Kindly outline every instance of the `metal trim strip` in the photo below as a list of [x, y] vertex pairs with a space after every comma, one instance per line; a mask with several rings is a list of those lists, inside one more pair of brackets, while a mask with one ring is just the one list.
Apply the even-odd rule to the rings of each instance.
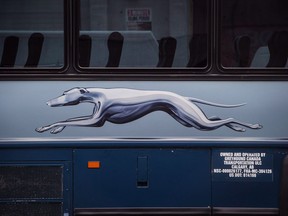
[[213, 215], [279, 215], [279, 209], [277, 208], [243, 208], [225, 207], [214, 207], [212, 213], [213, 211]]
[[74, 216], [103, 215], [210, 215], [211, 211], [210, 207], [197, 207], [193, 208], [78, 208], [74, 209]]

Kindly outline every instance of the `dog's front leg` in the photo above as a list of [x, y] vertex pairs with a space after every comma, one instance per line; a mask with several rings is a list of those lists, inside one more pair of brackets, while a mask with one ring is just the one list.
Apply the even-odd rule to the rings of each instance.
[[91, 119], [91, 116], [82, 116], [84, 117], [79, 117], [68, 119], [65, 121], [58, 122], [50, 125], [40, 127], [35, 129], [37, 132], [41, 133], [46, 131], [51, 130], [51, 133], [54, 134], [59, 133], [64, 130], [64, 128], [67, 126], [58, 126], [56, 125], [62, 123], [67, 122], [79, 120]]
[[65, 128], [67, 126], [61, 126], [59, 127], [55, 127], [51, 129], [50, 133], [52, 134], [56, 134], [62, 132]]
[[51, 133], [54, 134], [60, 133], [66, 126], [91, 126], [97, 124], [97, 122], [101, 119], [95, 118], [91, 118], [91, 116], [87, 116], [85, 117], [80, 117], [69, 119], [65, 121], [57, 122], [53, 124], [50, 125], [37, 128], [35, 130], [40, 133], [50, 130]]
[[51, 133], [58, 133], [62, 131], [65, 127], [66, 126], [57, 126], [58, 123], [54, 123], [54, 124], [49, 125], [36, 128], [35, 131], [39, 132], [40, 133], [50, 130], [51, 130]]
[[[66, 122], [76, 121], [77, 119], [77, 121], [81, 120], [85, 120], [90, 119], [92, 118], [91, 114], [90, 116], [86, 116], [71, 118], [66, 120]], [[56, 134], [62, 132], [65, 128], [67, 126], [58, 126], [60, 127], [55, 127], [51, 129], [50, 133], [52, 134]]]

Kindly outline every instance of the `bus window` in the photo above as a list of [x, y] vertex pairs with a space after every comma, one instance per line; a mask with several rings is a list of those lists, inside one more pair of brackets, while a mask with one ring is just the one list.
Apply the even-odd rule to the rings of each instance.
[[288, 16], [287, 12], [288, 8], [288, 2], [285, 0], [252, 0], [220, 0], [220, 38], [220, 63], [223, 68], [255, 68], [268, 69], [275, 68], [279, 69], [288, 67], [288, 63], [287, 59], [288, 55]]
[[[203, 68], [207, 66], [208, 38], [208, 0], [140, 0], [136, 1], [124, 0], [79, 0], [80, 7], [79, 16], [78, 64], [82, 69], [89, 68], [152, 68]], [[85, 57], [85, 56], [89, 56], [89, 63]]]
[[0, 65], [0, 69], [5, 69], [7, 66], [10, 69], [38, 68], [59, 68], [64, 66], [64, 4], [63, 0], [8, 0], [0, 0], [0, 57], [1, 61]]

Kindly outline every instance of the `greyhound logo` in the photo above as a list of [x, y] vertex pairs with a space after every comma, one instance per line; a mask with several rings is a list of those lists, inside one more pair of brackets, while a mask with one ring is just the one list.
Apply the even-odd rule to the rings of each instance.
[[260, 129], [263, 127], [259, 124], [252, 124], [239, 121], [233, 118], [222, 119], [219, 117], [213, 117], [207, 118], [205, 114], [195, 103], [205, 104], [207, 105], [227, 108], [243, 106], [245, 104], [229, 105], [218, 104], [194, 98], [184, 97], [171, 92], [161, 91], [150, 91], [120, 88], [116, 89], [86, 88], [74, 88], [64, 92], [63, 95], [49, 101], [46, 104], [52, 107], [76, 105], [80, 103], [92, 103], [95, 105], [92, 115], [73, 118], [58, 122], [42, 127], [36, 128], [36, 132], [44, 132], [50, 130], [50, 133], [55, 134], [60, 133], [65, 127], [70, 126], [102, 127], [106, 121], [113, 123], [120, 124], [127, 123], [138, 119], [154, 111], [163, 111], [167, 113], [184, 126], [189, 127], [193, 127], [197, 129], [207, 131], [214, 130], [220, 127], [225, 126], [236, 131], [243, 132], [246, 130], [242, 127], [253, 129]]

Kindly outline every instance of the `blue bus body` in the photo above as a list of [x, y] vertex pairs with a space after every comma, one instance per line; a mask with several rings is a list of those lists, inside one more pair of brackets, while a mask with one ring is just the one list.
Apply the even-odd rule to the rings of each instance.
[[[143, 140], [131, 139], [65, 139], [5, 140], [1, 141], [1, 170], [18, 168], [18, 172], [13, 175], [17, 178], [22, 178], [23, 182], [17, 186], [15, 181], [7, 182], [7, 173], [13, 174], [13, 171], [2, 174], [2, 180], [7, 185], [2, 187], [2, 212], [8, 211], [21, 212], [31, 205], [40, 205], [31, 209], [32, 213], [40, 211], [39, 209], [47, 209], [47, 215], [59, 214], [90, 215], [104, 214], [108, 212], [114, 215], [121, 214], [172, 214], [180, 215], [184, 214], [199, 215], [252, 215], [279, 215], [281, 208], [280, 201], [286, 198], [282, 191], [286, 188], [284, 167], [287, 169], [287, 154], [286, 141], [280, 140], [194, 139], [147, 139]], [[254, 168], [244, 167], [233, 167], [223, 162], [232, 161], [222, 155], [250, 155], [250, 164], [255, 164]], [[61, 178], [54, 176], [56, 172], [50, 173], [47, 168], [60, 168]], [[98, 161], [101, 166], [94, 168], [88, 167], [88, 162]], [[61, 182], [62, 188], [56, 187], [56, 183], [50, 180], [56, 178]], [[49, 194], [49, 190], [60, 190], [58, 195]], [[26, 176], [29, 172], [28, 168], [32, 169], [31, 175], [37, 177]], [[30, 196], [27, 191], [34, 191]], [[20, 190], [12, 192], [13, 188]], [[286, 166], [282, 165], [286, 159]], [[37, 168], [43, 170], [37, 172]], [[11, 193], [15, 198], [11, 199]]]
[[[285, 126], [287, 121], [287, 104], [284, 98], [274, 96], [285, 92], [286, 82], [270, 82], [267, 89], [267, 82], [174, 82], [171, 89], [171, 82], [141, 82], [134, 84], [138, 88], [147, 86], [151, 89], [171, 90], [180, 94], [228, 104], [246, 103], [244, 107], [230, 108], [219, 108], [201, 105], [206, 114], [227, 117], [234, 117], [242, 120], [261, 124], [264, 127], [258, 130], [248, 129], [244, 132], [237, 132], [227, 127], [222, 127], [212, 131], [201, 131], [194, 128], [186, 128], [164, 112], [158, 111], [127, 124], [113, 124], [108, 122], [101, 127], [67, 127], [60, 134], [38, 133], [34, 130], [41, 125], [91, 112], [91, 105], [80, 104], [75, 107], [48, 107], [45, 102], [67, 89], [77, 86], [118, 87], [133, 87], [133, 83], [117, 82], [66, 82], [60, 85], [56, 82], [6, 82], [1, 84], [1, 101], [7, 101], [1, 104], [1, 166], [3, 170], [9, 167], [51, 167], [60, 167], [62, 174], [62, 185], [60, 197], [26, 197], [20, 194], [12, 198], [8, 195], [12, 186], [1, 188], [8, 193], [2, 197], [3, 210], [11, 202], [16, 205], [32, 205], [38, 202], [50, 209], [60, 207], [64, 215], [78, 215], [103, 214], [111, 211], [111, 214], [138, 213], [149, 214], [185, 214], [212, 215], [239, 214], [248, 215], [253, 213], [258, 214], [279, 215], [281, 193], [285, 184], [283, 178], [284, 169], [283, 164], [288, 152]], [[36, 190], [31, 179], [19, 186]], [[98, 161], [101, 165], [96, 168], [88, 168], [88, 161]], [[2, 174], [4, 183], [8, 184], [6, 175]]]

